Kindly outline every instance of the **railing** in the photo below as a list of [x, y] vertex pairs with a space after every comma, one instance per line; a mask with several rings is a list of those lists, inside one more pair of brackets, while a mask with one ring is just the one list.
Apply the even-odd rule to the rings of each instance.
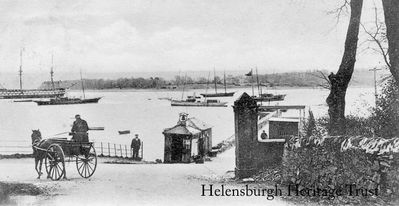
[[30, 154], [32, 153], [32, 149], [31, 145], [27, 144], [27, 141], [10, 140], [6, 141], [2, 140], [0, 146], [0, 154], [8, 155], [13, 154], [19, 153], [20, 154]]
[[[98, 156], [109, 157], [132, 158], [133, 152], [129, 145], [119, 144], [107, 142], [94, 142], [94, 147]], [[2, 141], [2, 143], [0, 146], [0, 153], [1, 155], [24, 154], [33, 154], [32, 145], [27, 145], [26, 141]], [[141, 142], [141, 147], [139, 151], [139, 158], [142, 159], [143, 157], [143, 151], [144, 149], [143, 142]]]
[[[114, 157], [131, 158], [133, 155], [133, 151], [130, 147], [129, 145], [125, 145], [112, 143], [106, 142], [101, 142], [99, 143], [95, 143], [95, 147], [97, 154], [97, 155], [107, 157]], [[143, 157], [143, 151], [144, 149], [143, 142], [141, 142], [141, 146], [139, 152], [139, 158], [142, 159]]]

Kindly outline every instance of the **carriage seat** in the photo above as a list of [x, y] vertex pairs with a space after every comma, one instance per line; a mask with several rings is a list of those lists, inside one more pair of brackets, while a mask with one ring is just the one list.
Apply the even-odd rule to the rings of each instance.
[[89, 142], [88, 133], [86, 132], [74, 132], [76, 133], [71, 133], [72, 135], [71, 141], [72, 140], [76, 142]]

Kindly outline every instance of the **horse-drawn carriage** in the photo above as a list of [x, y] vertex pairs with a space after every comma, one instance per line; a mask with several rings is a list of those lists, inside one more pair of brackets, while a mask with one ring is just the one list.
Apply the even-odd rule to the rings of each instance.
[[[66, 173], [65, 162], [71, 162], [75, 161], [77, 170], [80, 175], [85, 178], [91, 177], [94, 173], [96, 169], [97, 165], [97, 157], [93, 142], [79, 142], [71, 140], [67, 140], [66, 138], [52, 138], [41, 141], [40, 144], [33, 145], [33, 148], [36, 149], [36, 157], [42, 156], [45, 161], [45, 166], [47, 174], [47, 177], [53, 180], [59, 180], [63, 177], [66, 178]], [[42, 155], [38, 154], [41, 153]], [[40, 179], [40, 173], [39, 176]]]

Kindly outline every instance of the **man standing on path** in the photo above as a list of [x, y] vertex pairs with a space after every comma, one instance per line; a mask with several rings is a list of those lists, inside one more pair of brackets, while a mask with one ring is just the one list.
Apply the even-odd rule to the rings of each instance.
[[132, 140], [131, 145], [131, 149], [133, 150], [133, 154], [132, 158], [134, 159], [137, 159], [138, 157], [138, 153], [140, 149], [141, 144], [141, 140], [138, 138], [138, 134], [135, 134], [135, 138]]
[[76, 116], [75, 114], [75, 119], [76, 119], [73, 124], [71, 131], [73, 136], [72, 135], [72, 140], [79, 142], [89, 142], [88, 135], [88, 133], [87, 133], [89, 129], [87, 122], [81, 118], [79, 114], [77, 114]]

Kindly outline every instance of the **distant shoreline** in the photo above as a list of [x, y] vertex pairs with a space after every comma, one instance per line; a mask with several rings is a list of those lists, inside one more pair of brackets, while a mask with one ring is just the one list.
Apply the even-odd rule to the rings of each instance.
[[[163, 91], [167, 92], [174, 91], [182, 91], [182, 87], [179, 86], [178, 88], [174, 89], [148, 88], [128, 88], [114, 89], [116, 88], [108, 89], [87, 89], [84, 91], [93, 91], [114, 92], [135, 91], [144, 91], [148, 92], [153, 91]], [[304, 89], [313, 89], [324, 90], [328, 91], [329, 90], [321, 87], [297, 86], [290, 87], [288, 86], [283, 86], [277, 87], [279, 86], [276, 87], [266, 87], [262, 87], [263, 92], [264, 91], [283, 90]], [[234, 87], [227, 87], [227, 91], [230, 92], [234, 91], [234, 89], [250, 89], [253, 87], [249, 86], [236, 86]], [[351, 86], [348, 88], [372, 88], [375, 86], [370, 85], [366, 85], [362, 86], [356, 85], [358, 86]], [[186, 86], [185, 90], [201, 90], [201, 89], [205, 90], [207, 88], [201, 88]], [[223, 93], [224, 92], [224, 88], [218, 87], [218, 91], [219, 93]], [[82, 90], [76, 89], [68, 89], [71, 91], [78, 92]], [[215, 88], [211, 87], [213, 88], [208, 88], [208, 92], [213, 92]], [[257, 90], [257, 86], [254, 86], [254, 89]]]

